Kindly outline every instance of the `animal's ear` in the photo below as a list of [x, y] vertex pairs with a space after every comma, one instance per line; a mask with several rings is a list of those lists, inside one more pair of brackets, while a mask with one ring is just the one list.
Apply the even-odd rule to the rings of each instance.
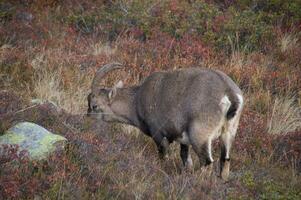
[[115, 85], [110, 91], [108, 95], [108, 96], [110, 100], [114, 98], [116, 96], [117, 90], [118, 88], [122, 88], [123, 87], [123, 83], [124, 82], [120, 81], [116, 84]]

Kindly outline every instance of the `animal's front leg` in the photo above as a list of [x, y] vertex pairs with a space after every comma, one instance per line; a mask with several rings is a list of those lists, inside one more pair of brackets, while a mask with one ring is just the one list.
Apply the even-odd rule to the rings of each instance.
[[160, 159], [164, 159], [168, 156], [167, 155], [169, 148], [169, 142], [167, 138], [162, 136], [157, 136], [159, 137], [153, 137], [154, 140], [157, 146], [159, 157]]
[[180, 155], [183, 163], [184, 169], [189, 171], [193, 171], [193, 164], [191, 156], [189, 152], [189, 145], [181, 144], [180, 149]]

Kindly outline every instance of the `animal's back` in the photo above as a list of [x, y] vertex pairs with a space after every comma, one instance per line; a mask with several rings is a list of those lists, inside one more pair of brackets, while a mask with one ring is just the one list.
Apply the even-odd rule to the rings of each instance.
[[151, 75], [143, 82], [139, 91], [137, 94], [137, 110], [138, 114], [150, 129], [151, 132], [161, 132], [165, 135], [172, 133], [174, 137], [180, 136], [187, 127], [188, 123], [191, 118], [198, 118], [199, 120], [208, 121], [208, 117], [220, 116], [222, 111], [219, 106], [219, 104], [223, 96], [227, 95], [228, 90], [231, 90], [229, 84], [232, 80], [222, 73], [207, 69], [190, 68], [171, 72], [157, 72]]

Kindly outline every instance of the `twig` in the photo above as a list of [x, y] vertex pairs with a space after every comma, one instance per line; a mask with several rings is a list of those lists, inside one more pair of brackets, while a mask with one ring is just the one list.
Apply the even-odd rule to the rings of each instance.
[[41, 104], [36, 104], [31, 106], [30, 106], [23, 109], [19, 110], [14, 113], [15, 114], [26, 111], [27, 110], [31, 108], [33, 108]]

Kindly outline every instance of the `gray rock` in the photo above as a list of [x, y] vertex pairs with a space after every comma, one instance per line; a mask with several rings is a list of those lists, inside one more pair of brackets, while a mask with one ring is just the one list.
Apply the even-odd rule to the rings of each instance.
[[1, 156], [3, 145], [18, 145], [20, 151], [24, 150], [28, 152], [29, 159], [34, 160], [39, 160], [44, 159], [52, 153], [56, 151], [64, 149], [64, 145], [67, 140], [63, 137], [59, 135], [54, 134], [50, 132], [44, 128], [36, 124], [28, 122], [22, 122], [17, 124], [5, 132], [4, 135], [0, 136], [0, 156]]

